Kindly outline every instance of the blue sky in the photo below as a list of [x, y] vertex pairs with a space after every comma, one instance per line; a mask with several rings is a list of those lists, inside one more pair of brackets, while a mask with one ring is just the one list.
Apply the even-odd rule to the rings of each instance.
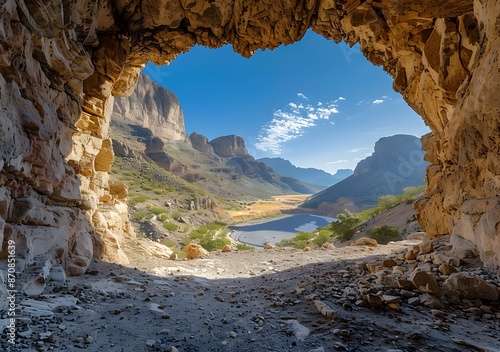
[[256, 157], [282, 157], [301, 167], [315, 167], [334, 174], [337, 169], [354, 168], [359, 161], [372, 153], [375, 142], [382, 137], [403, 133], [420, 136], [430, 131], [421, 119], [392, 88], [392, 79], [379, 67], [375, 67], [364, 58], [358, 48], [351, 48], [343, 43], [337, 44], [309, 31], [301, 41], [289, 46], [282, 46], [274, 50], [258, 51], [249, 60], [233, 52], [231, 45], [214, 50], [198, 46], [176, 58], [170, 65], [158, 67], [148, 64], [144, 71], [154, 80], [177, 95], [184, 113], [187, 133], [196, 132], [203, 134], [210, 140], [220, 136], [235, 134], [243, 137], [250, 154]]

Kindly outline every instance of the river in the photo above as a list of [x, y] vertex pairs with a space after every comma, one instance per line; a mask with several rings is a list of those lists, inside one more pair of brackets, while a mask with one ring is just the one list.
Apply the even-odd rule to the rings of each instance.
[[247, 224], [228, 227], [231, 230], [230, 237], [239, 242], [258, 247], [262, 247], [268, 242], [274, 245], [284, 239], [288, 239], [293, 237], [300, 231], [311, 232], [319, 227], [323, 227], [336, 220], [335, 218], [321, 216], [309, 214], [294, 214], [282, 218], [256, 223]]

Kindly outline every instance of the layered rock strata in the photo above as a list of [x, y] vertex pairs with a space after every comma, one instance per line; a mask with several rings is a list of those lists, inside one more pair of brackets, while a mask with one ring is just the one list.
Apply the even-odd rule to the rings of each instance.
[[112, 119], [118, 119], [133, 124], [139, 123], [141, 127], [154, 131], [155, 136], [160, 138], [167, 143], [172, 143], [178, 141], [191, 142], [185, 131], [183, 110], [180, 106], [177, 96], [163, 87], [152, 81], [148, 76], [141, 74], [135, 87], [131, 95], [127, 97], [117, 97], [114, 102]]
[[[84, 272], [93, 254], [116, 261], [125, 260], [120, 250], [120, 240], [131, 235], [123, 199], [114, 194], [106, 176], [113, 159], [111, 143], [107, 133], [114, 97], [130, 94], [145, 63], [166, 64], [196, 44], [215, 48], [230, 43], [236, 52], [248, 57], [257, 49], [273, 48], [300, 40], [309, 27], [329, 40], [358, 44], [369, 61], [384, 68], [394, 79], [394, 87], [423, 118], [433, 132], [422, 140], [431, 165], [427, 170], [428, 187], [426, 196], [417, 206], [420, 223], [430, 235], [453, 234], [475, 243], [484, 263], [491, 267], [500, 266], [500, 122], [500, 63], [500, 3], [494, 0], [420, 1], [366, 0], [225, 0], [207, 1], [177, 0], [45, 1], [5, 0], [0, 3], [0, 96], [1, 106], [0, 133], [0, 230], [3, 239], [16, 239], [19, 255], [27, 265], [42, 263], [48, 258], [55, 258], [71, 275]], [[7, 256], [3, 245], [2, 259]]]

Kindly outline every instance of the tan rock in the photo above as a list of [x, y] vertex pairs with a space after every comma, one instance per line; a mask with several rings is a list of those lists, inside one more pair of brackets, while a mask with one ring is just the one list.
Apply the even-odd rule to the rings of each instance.
[[266, 250], [272, 249], [275, 247], [270, 243], [265, 243], [264, 248]]
[[457, 272], [457, 271], [454, 267], [444, 263], [440, 265], [438, 269], [443, 275], [450, 275]]
[[472, 299], [478, 299], [492, 301], [497, 301], [499, 297], [499, 289], [493, 285], [476, 276], [466, 273], [454, 273], [443, 283], [443, 288], [458, 294], [461, 298]]
[[186, 253], [186, 258], [189, 259], [195, 259], [201, 257], [199, 256], [204, 256], [208, 254], [208, 253], [204, 248], [197, 244], [191, 243], [182, 248], [182, 251]]
[[332, 243], [328, 242], [327, 242], [322, 245], [322, 249], [325, 249], [330, 250], [335, 249], [335, 247]]
[[442, 294], [442, 289], [437, 283], [433, 276], [423, 271], [416, 270], [410, 275], [410, 279], [414, 286], [424, 293], [429, 293], [439, 298]]
[[338, 313], [337, 311], [336, 311], [327, 304], [324, 302], [320, 300], [314, 300], [313, 302], [315, 306], [319, 313], [320, 313], [327, 318], [332, 318], [339, 314]]
[[231, 246], [229, 245], [224, 245], [222, 249], [222, 252], [226, 253], [227, 252], [231, 252], [232, 250]]
[[392, 267], [397, 265], [397, 263], [394, 259], [388, 258], [390, 259], [385, 259], [383, 260], [381, 265], [383, 266], [381, 267]]
[[371, 238], [366, 237], [362, 237], [358, 239], [353, 243], [350, 245], [357, 246], [361, 246], [365, 245], [370, 246], [377, 246], [378, 244], [376, 240]]

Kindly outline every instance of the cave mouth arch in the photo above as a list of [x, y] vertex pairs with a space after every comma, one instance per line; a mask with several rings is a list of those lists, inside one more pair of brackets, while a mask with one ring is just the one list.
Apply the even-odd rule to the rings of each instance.
[[[116, 0], [105, 2], [53, 0], [49, 3], [26, 4], [22, 1], [10, 1], [3, 6], [2, 19], [0, 67], [4, 122], [0, 126], [3, 135], [22, 135], [30, 140], [30, 144], [47, 143], [53, 146], [44, 156], [48, 161], [40, 166], [33, 149], [21, 144], [22, 138], [2, 140], [0, 191], [0, 228], [6, 239], [16, 234], [41, 255], [60, 258], [66, 268], [71, 263], [83, 273], [94, 254], [112, 261], [126, 261], [120, 253], [120, 240], [129, 233], [123, 187], [109, 184], [108, 172], [113, 158], [108, 131], [113, 97], [130, 94], [145, 63], [166, 64], [196, 44], [214, 48], [230, 43], [236, 52], [248, 57], [259, 49], [271, 49], [300, 40], [309, 28], [328, 39], [353, 45], [359, 43], [361, 52], [373, 64], [382, 66], [394, 80], [393, 87], [424, 120], [433, 132], [422, 139], [428, 162], [432, 163], [427, 172], [428, 188], [424, 199], [416, 204], [419, 222], [430, 236], [452, 234], [458, 248], [466, 241], [472, 243], [486, 266], [499, 269], [500, 265], [500, 207], [499, 118], [500, 64], [498, 59], [500, 44], [500, 3], [495, 0], [460, 0], [452, 2], [416, 2], [345, 0], [314, 0], [128, 1]], [[54, 205], [66, 209], [81, 226], [82, 232], [67, 231], [68, 235], [55, 235], [48, 229], [69, 227], [68, 223], [53, 221], [41, 215]], [[20, 217], [12, 216], [12, 210], [21, 207], [20, 199], [34, 199]], [[41, 190], [33, 186], [41, 180], [53, 186]], [[68, 191], [74, 183], [79, 184], [80, 194]], [[33, 261], [32, 255], [26, 255], [28, 264]], [[10, 115], [6, 111], [24, 112]], [[22, 111], [21, 106], [34, 107]]]

